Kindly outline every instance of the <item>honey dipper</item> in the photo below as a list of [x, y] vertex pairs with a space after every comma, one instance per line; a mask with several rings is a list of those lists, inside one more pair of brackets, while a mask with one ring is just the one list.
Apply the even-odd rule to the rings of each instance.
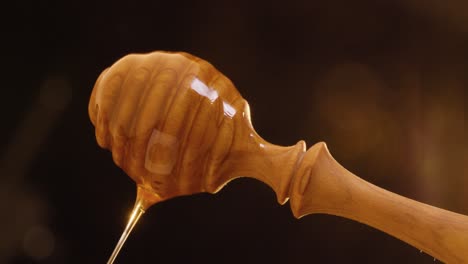
[[205, 60], [183, 52], [157, 52], [145, 54], [133, 54], [125, 56], [103, 72], [96, 81], [89, 103], [89, 116], [95, 127], [96, 137], [99, 146], [111, 150], [114, 162], [128, 174], [137, 184], [137, 198], [131, 218], [117, 247], [108, 263], [112, 263], [129, 233], [145, 210], [155, 203], [177, 196], [193, 194], [203, 192], [216, 193], [228, 182], [240, 176], [252, 177], [269, 185], [275, 192], [279, 203], [284, 204], [289, 198], [293, 215], [298, 218], [308, 214], [321, 213], [336, 215], [363, 223], [387, 233], [447, 263], [468, 263], [468, 216], [459, 214], [412, 200], [380, 188], [358, 177], [341, 166], [330, 154], [325, 143], [321, 142], [314, 145], [307, 150], [304, 141], [288, 147], [274, 145], [263, 140], [255, 131], [251, 123], [249, 107], [230, 80]]

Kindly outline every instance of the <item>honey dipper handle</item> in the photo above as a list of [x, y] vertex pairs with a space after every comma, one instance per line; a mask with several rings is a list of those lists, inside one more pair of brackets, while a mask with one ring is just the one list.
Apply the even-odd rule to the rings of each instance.
[[409, 199], [383, 189], [363, 180], [347, 170], [334, 160], [324, 143], [318, 143], [310, 148], [306, 153], [296, 172], [291, 184], [290, 200], [293, 213], [298, 218], [305, 215], [315, 213], [322, 213], [340, 216], [360, 222], [385, 232], [421, 250], [446, 263], [468, 263], [468, 216], [462, 215]]

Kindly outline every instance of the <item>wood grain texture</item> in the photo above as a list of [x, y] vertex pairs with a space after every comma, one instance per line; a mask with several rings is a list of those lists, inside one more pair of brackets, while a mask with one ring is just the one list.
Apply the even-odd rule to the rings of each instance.
[[255, 131], [251, 123], [248, 103], [240, 95], [230, 80], [208, 62], [187, 53], [155, 52], [147, 54], [134, 54], [126, 56], [104, 71], [99, 77], [93, 89], [88, 108], [91, 121], [95, 126], [97, 143], [102, 147], [111, 150], [114, 162], [126, 172], [138, 185], [138, 199], [143, 202], [146, 208], [157, 202], [178, 196], [204, 192], [216, 193], [229, 181], [238, 177], [252, 177], [267, 184], [275, 191], [279, 203], [284, 204], [290, 197], [293, 214], [297, 217], [313, 213], [333, 214], [358, 221], [383, 231], [420, 249], [443, 261], [450, 263], [468, 263], [468, 217], [408, 199], [380, 188], [361, 179], [348, 171], [336, 162], [327, 150], [325, 143], [317, 143], [306, 152], [305, 142], [300, 141], [294, 146], [284, 147], [271, 144], [262, 139]]
[[320, 142], [311, 147], [306, 153], [291, 187], [291, 205], [293, 213], [298, 218], [305, 215], [315, 213], [322, 213], [340, 216], [366, 224], [385, 232], [447, 263], [468, 263], [468, 216], [459, 214], [418, 202], [390, 192], [361, 179], [350, 172], [333, 159], [328, 150], [325, 143]]

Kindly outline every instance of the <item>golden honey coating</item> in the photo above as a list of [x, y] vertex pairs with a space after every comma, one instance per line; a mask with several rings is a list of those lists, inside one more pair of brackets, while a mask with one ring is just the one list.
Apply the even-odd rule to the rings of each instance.
[[95, 127], [97, 143], [102, 147], [111, 150], [114, 162], [126, 172], [139, 185], [165, 199], [178, 195], [189, 194], [210, 189], [210, 182], [205, 182], [216, 169], [215, 165], [224, 159], [233, 137], [233, 119], [242, 118], [247, 105], [245, 101], [236, 90], [230, 80], [223, 75], [207, 62], [186, 53], [153, 52], [148, 54], [133, 54], [124, 57], [102, 72], [95, 84], [89, 104], [89, 115]]

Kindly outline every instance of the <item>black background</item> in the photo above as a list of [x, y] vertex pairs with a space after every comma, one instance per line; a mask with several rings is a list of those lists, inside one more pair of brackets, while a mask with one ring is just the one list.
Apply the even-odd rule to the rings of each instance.
[[[309, 146], [318, 141], [326, 141], [331, 152], [346, 168], [374, 184], [411, 198], [468, 215], [468, 155], [465, 128], [468, 79], [468, 5], [463, 1], [280, 1], [125, 1], [101, 2], [31, 1], [25, 0], [3, 6], [3, 52], [2, 117], [1, 206], [0, 263], [105, 263], [121, 233], [135, 197], [135, 187], [130, 178], [114, 165], [110, 153], [98, 147], [87, 113], [87, 104], [94, 82], [101, 71], [126, 54], [157, 50], [186, 51], [209, 61], [230, 78], [250, 105], [254, 127], [263, 138], [278, 145], [291, 145], [303, 138]], [[386, 234], [361, 224], [333, 216], [311, 215], [298, 220], [292, 216], [288, 205], [278, 206], [274, 192], [260, 182], [244, 178], [231, 183], [216, 195], [203, 194], [176, 198], [156, 205], [145, 214], [117, 259], [117, 263], [427, 263], [433, 263], [433, 258]]]

